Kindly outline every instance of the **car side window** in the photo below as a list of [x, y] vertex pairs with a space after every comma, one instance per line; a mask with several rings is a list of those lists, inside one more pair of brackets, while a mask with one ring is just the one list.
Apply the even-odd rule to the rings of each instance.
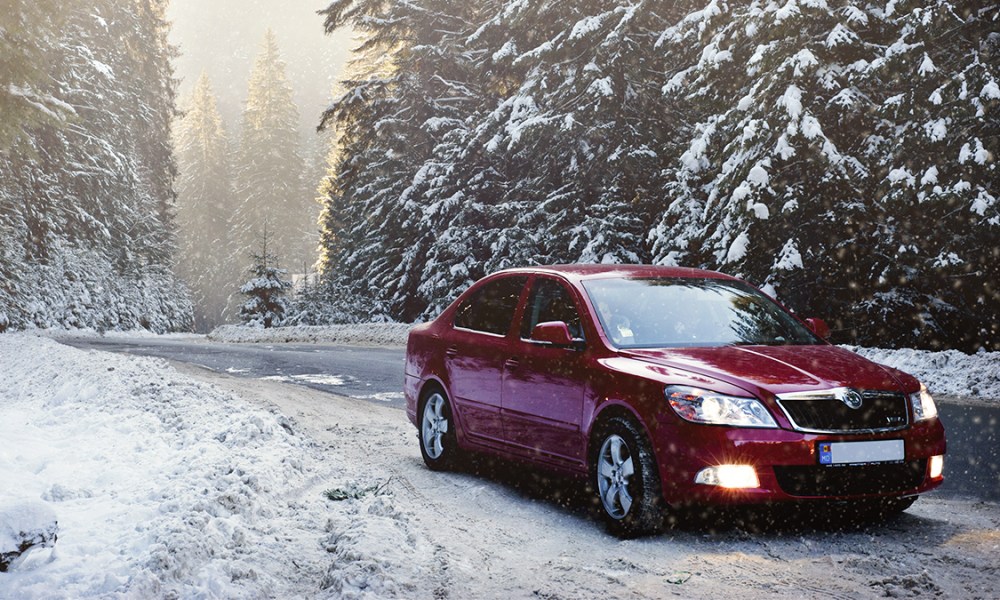
[[521, 293], [527, 280], [527, 277], [504, 277], [488, 283], [461, 304], [455, 315], [454, 327], [500, 335], [506, 335], [509, 330]]
[[522, 321], [520, 334], [522, 339], [530, 339], [533, 328], [539, 323], [558, 321], [566, 323], [573, 339], [583, 339], [583, 331], [579, 313], [570, 293], [564, 285], [557, 281], [545, 278], [539, 278], [534, 283]]

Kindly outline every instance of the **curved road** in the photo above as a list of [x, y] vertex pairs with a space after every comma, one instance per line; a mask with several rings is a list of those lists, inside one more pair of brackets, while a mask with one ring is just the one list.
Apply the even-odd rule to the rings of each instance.
[[[402, 390], [404, 349], [337, 346], [314, 344], [232, 344], [212, 342], [193, 336], [187, 337], [137, 338], [67, 338], [58, 341], [78, 348], [150, 356], [197, 365], [215, 371], [242, 377], [265, 378], [294, 383], [356, 399], [390, 405], [402, 409], [404, 405]], [[948, 435], [948, 451], [945, 482], [936, 493], [946, 496], [972, 497], [989, 501], [1000, 501], [1000, 405], [972, 404], [939, 397], [939, 411]]]
[[75, 337], [57, 340], [62, 343], [79, 348], [156, 357], [196, 365], [214, 371], [241, 377], [264, 378], [298, 384], [349, 397], [404, 407], [403, 390], [404, 349], [337, 346], [314, 344], [243, 344], [211, 342], [203, 338], [193, 337], [122, 338]]

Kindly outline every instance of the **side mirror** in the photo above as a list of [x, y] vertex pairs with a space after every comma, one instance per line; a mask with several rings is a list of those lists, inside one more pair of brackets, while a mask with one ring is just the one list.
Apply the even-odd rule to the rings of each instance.
[[552, 321], [548, 322], [538, 323], [533, 329], [531, 333], [531, 340], [537, 342], [548, 343], [557, 346], [569, 347], [573, 345], [573, 341], [566, 323], [561, 321]]
[[805, 318], [805, 323], [811, 331], [821, 338], [825, 340], [830, 337], [830, 328], [824, 320], [819, 318]]

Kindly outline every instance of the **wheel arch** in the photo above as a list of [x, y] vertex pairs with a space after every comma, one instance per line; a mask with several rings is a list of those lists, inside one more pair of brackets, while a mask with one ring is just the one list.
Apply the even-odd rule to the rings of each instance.
[[610, 402], [599, 408], [593, 419], [590, 430], [587, 436], [587, 456], [589, 461], [595, 451], [595, 444], [599, 443], [597, 437], [602, 426], [614, 417], [621, 417], [629, 420], [636, 424], [652, 448], [653, 444], [653, 438], [643, 419], [631, 406], [616, 402]]
[[434, 390], [442, 392], [450, 403], [450, 397], [443, 382], [435, 376], [430, 376], [421, 383], [417, 397], [417, 405], [418, 411], [422, 408], [422, 404]]

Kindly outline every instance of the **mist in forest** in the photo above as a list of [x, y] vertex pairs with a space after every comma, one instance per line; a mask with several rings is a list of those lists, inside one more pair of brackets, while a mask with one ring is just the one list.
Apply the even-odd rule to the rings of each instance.
[[299, 111], [303, 136], [311, 136], [325, 107], [331, 102], [333, 85], [339, 80], [353, 44], [351, 33], [343, 30], [329, 36], [324, 33], [323, 18], [316, 12], [329, 4], [328, 0], [193, 0], [171, 0], [166, 16], [172, 23], [170, 39], [181, 53], [174, 61], [175, 75], [180, 81], [179, 93], [181, 98], [189, 97], [202, 71], [209, 76], [218, 99], [220, 113], [231, 134], [236, 133], [247, 94], [247, 82], [267, 28], [273, 29], [295, 96], [295, 102]]
[[177, 190], [178, 257], [177, 272], [192, 292], [195, 328], [206, 331], [247, 311], [239, 305], [247, 285], [262, 281], [260, 273], [274, 273], [276, 290], [292, 286], [282, 278], [296, 280], [311, 272], [317, 259], [319, 239], [317, 188], [326, 173], [331, 137], [315, 132], [354, 44], [349, 29], [332, 37], [325, 34], [323, 18], [316, 12], [327, 4], [326, 0], [292, 3], [269, 0], [205, 2], [194, 0], [177, 0], [169, 5], [167, 17], [172, 21], [170, 40], [179, 52], [174, 61], [180, 115], [172, 132], [178, 169]]

